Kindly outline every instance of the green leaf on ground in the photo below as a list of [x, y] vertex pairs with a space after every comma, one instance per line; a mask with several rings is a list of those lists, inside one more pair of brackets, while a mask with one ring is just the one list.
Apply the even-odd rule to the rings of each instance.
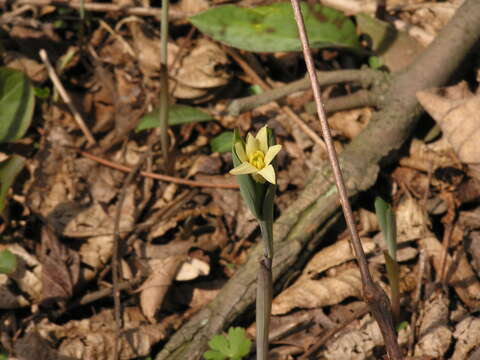
[[13, 254], [8, 250], [2, 250], [4, 251], [0, 251], [0, 273], [3, 274], [10, 274], [14, 272], [16, 270], [17, 266], [17, 260], [15, 255]]
[[32, 84], [25, 74], [20, 71], [4, 67], [0, 67], [0, 143], [5, 142], [14, 141], [22, 137], [25, 133], [30, 125], [33, 115], [35, 99], [34, 98], [34, 90]]
[[16, 177], [24, 167], [25, 159], [22, 157], [17, 155], [13, 155], [6, 160], [0, 163], [0, 214], [2, 214], [5, 207], [6, 199], [7, 193], [8, 195], [8, 190], [13, 183]]
[[231, 131], [225, 131], [220, 134], [211, 140], [210, 144], [212, 153], [213, 152], [218, 152], [222, 153], [226, 152], [231, 151], [232, 146], [233, 132]]
[[239, 360], [248, 355], [251, 348], [251, 341], [246, 336], [245, 329], [239, 327], [233, 328], [232, 326], [229, 330], [227, 335], [215, 335], [208, 343], [211, 350], [204, 353], [204, 358], [207, 360], [222, 360], [226, 359]]
[[[258, 52], [299, 51], [301, 47], [292, 8], [289, 2], [282, 2], [269, 5], [250, 8], [244, 8], [233, 5], [223, 5], [205, 11], [190, 18], [191, 23], [202, 32], [216, 40], [233, 47], [249, 51]], [[334, 47], [342, 47], [359, 51], [360, 47], [355, 27], [351, 20], [339, 11], [317, 4], [309, 4], [302, 2], [301, 7], [311, 48]]]
[[[172, 126], [190, 123], [199, 122], [209, 121], [213, 120], [212, 116], [209, 114], [196, 108], [185, 105], [171, 105], [169, 108], [169, 125]], [[159, 127], [159, 109], [156, 109], [151, 112], [145, 115], [140, 119], [139, 123], [136, 128], [136, 132], [140, 132], [140, 131]]]

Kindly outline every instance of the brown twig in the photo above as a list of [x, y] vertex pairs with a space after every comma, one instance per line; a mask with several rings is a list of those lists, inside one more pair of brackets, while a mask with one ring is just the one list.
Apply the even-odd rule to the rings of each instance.
[[48, 58], [48, 56], [45, 50], [41, 49], [39, 53], [41, 59], [47, 69], [47, 71], [52, 82], [62, 98], [62, 99], [69, 108], [77, 124], [83, 133], [87, 140], [90, 145], [96, 144], [96, 141], [88, 128], [85, 123], [82, 117], [72, 102], [70, 97], [63, 86], [55, 71]]
[[[195, 187], [219, 188], [226, 189], [237, 189], [239, 188], [237, 184], [216, 184], [208, 182], [189, 180], [161, 174], [148, 172], [144, 171], [140, 171], [140, 175], [157, 180], [174, 183]], [[132, 170], [130, 167], [115, 163], [92, 154], [85, 151], [78, 150], [79, 154], [83, 156], [99, 163], [117, 170], [130, 173]]]
[[384, 339], [388, 354], [392, 360], [398, 360], [402, 359], [402, 353], [398, 345], [392, 319], [390, 305], [388, 297], [385, 293], [379, 286], [375, 284], [369, 271], [367, 262], [356, 227], [341, 169], [339, 164], [338, 159], [323, 106], [313, 59], [309, 45], [305, 27], [298, 0], [291, 0], [292, 5], [300, 37], [302, 48], [310, 79], [320, 121], [329, 159], [333, 172], [343, 211], [352, 242], [362, 279], [364, 297], [381, 329]]
[[[144, 16], [150, 16], [158, 18], [161, 18], [162, 9], [146, 7], [124, 7], [119, 5], [107, 3], [89, 3], [85, 2], [83, 6], [85, 10], [93, 12], [123, 12], [129, 15]], [[16, 0], [14, 4], [23, 5], [46, 6], [48, 5], [69, 8], [80, 9], [82, 5], [80, 1], [45, 0]], [[177, 10], [173, 10], [169, 12], [170, 21], [188, 18], [194, 14], [182, 12]], [[9, 1], [5, 0], [0, 0], [0, 5], [4, 5]]]
[[[325, 111], [328, 113], [332, 113], [337, 111], [341, 111], [359, 108], [364, 107], [376, 107], [377, 103], [377, 97], [371, 92], [367, 90], [359, 90], [359, 91], [343, 96], [331, 98], [325, 100], [324, 105]], [[305, 106], [306, 110], [309, 111], [309, 106]], [[312, 107], [315, 107], [315, 104], [312, 104]]]
[[[282, 106], [279, 104], [277, 104], [282, 111], [297, 124], [299, 128], [313, 140], [320, 148], [325, 149], [325, 145], [322, 139], [288, 106]], [[252, 68], [241, 58], [237, 52], [232, 49], [226, 48], [226, 50], [235, 60], [250, 77], [265, 91], [272, 90], [271, 86], [267, 84], [264, 80], [260, 78]]]
[[116, 334], [114, 347], [113, 358], [115, 360], [119, 359], [119, 348], [122, 324], [120, 296], [119, 279], [121, 276], [121, 268], [119, 262], [121, 257], [119, 244], [120, 240], [120, 220], [122, 213], [123, 204], [126, 197], [128, 186], [130, 185], [142, 166], [144, 162], [151, 152], [148, 149], [140, 158], [135, 167], [127, 176], [120, 191], [120, 194], [116, 209], [114, 220], [114, 230], [112, 256], [112, 283], [114, 303], [115, 329]]

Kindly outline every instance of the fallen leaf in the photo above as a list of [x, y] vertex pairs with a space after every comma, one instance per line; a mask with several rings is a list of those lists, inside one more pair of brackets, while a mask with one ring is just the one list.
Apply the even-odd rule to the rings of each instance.
[[149, 321], [153, 323], [155, 322], [155, 314], [160, 308], [167, 292], [172, 282], [175, 278], [186, 256], [182, 255], [175, 256], [171, 256], [163, 259], [153, 259], [149, 260], [149, 265], [151, 269], [151, 274], [141, 286], [140, 301], [140, 305], [142, 312]]
[[[480, 300], [480, 284], [475, 275], [463, 250], [455, 256], [455, 261], [454, 263], [451, 256], [447, 254], [446, 263], [446, 272], [449, 277], [449, 285], [453, 286], [456, 292], [465, 304], [471, 308], [477, 308]], [[420, 245], [424, 248], [429, 256], [431, 256], [436, 273], [441, 273], [444, 253], [444, 246], [433, 236], [429, 236], [424, 238], [420, 241]], [[455, 268], [451, 269], [453, 265]]]
[[397, 242], [400, 243], [420, 239], [429, 233], [430, 221], [426, 213], [426, 212], [416, 199], [408, 195], [407, 197], [403, 198], [395, 211], [397, 230]]
[[476, 95], [470, 92], [466, 82], [462, 82], [454, 86], [446, 88], [439, 88], [421, 91], [417, 93], [417, 98], [421, 104], [440, 126], [444, 135], [455, 151], [459, 159], [470, 167], [472, 174], [478, 178], [480, 177], [480, 151], [478, 145], [478, 138], [480, 138], [480, 95]]
[[210, 272], [210, 265], [203, 261], [196, 258], [191, 258], [184, 261], [179, 270], [175, 278], [176, 281], [189, 281], [195, 279], [200, 276], [207, 276]]
[[[42, 335], [58, 339], [58, 352], [65, 356], [81, 359], [111, 360], [116, 336], [114, 315], [112, 309], [107, 309], [89, 318], [78, 320], [72, 320], [62, 325], [58, 325], [45, 320], [35, 326]], [[178, 315], [166, 316], [160, 324], [147, 324], [146, 318], [142, 315], [138, 307], [126, 307], [123, 312], [123, 331], [120, 337], [119, 359], [133, 359], [150, 355], [154, 345], [165, 338], [169, 332], [169, 328], [178, 326]], [[37, 359], [37, 357], [29, 357], [28, 360]]]
[[54, 233], [52, 229], [46, 225], [42, 227], [41, 238], [41, 255], [40, 260], [42, 264], [42, 289], [43, 291], [42, 302], [49, 305], [53, 302], [64, 302], [70, 298], [73, 294], [75, 286], [79, 278], [80, 267], [79, 254], [67, 248], [64, 244], [60, 242], [58, 238]]
[[325, 277], [318, 280], [315, 280], [305, 276], [301, 278], [293, 285], [285, 290], [273, 300], [272, 307], [272, 315], [278, 315], [284, 314], [296, 308], [308, 309], [336, 304], [342, 301], [348, 297], [361, 297], [362, 284], [358, 268], [350, 268], [339, 273], [332, 277]]
[[326, 349], [323, 353], [326, 359], [331, 359], [336, 360], [340, 359], [359, 360], [363, 360], [369, 358], [374, 347], [383, 345], [383, 339], [377, 323], [370, 315], [366, 315], [361, 321], [359, 327], [345, 331], [332, 341], [327, 344]]
[[453, 335], [456, 340], [455, 349], [453, 354], [450, 360], [462, 360], [467, 359], [469, 354], [477, 353], [480, 346], [480, 318], [472, 316], [468, 316], [457, 324]]
[[442, 358], [449, 347], [452, 336], [452, 331], [448, 328], [449, 300], [442, 293], [438, 292], [432, 295], [421, 309], [421, 316], [419, 320], [420, 324], [419, 337], [415, 347], [415, 356], [430, 356], [436, 358]]

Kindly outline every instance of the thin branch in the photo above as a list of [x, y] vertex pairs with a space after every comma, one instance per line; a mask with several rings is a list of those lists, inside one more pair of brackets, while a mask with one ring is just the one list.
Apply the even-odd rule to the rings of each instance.
[[[175, 177], [161, 174], [148, 172], [144, 171], [140, 171], [140, 175], [157, 180], [179, 184], [195, 187], [217, 188], [228, 189], [235, 189], [235, 190], [239, 188], [237, 184], [215, 184], [211, 182], [206, 182], [190, 180]], [[81, 155], [99, 163], [117, 170], [129, 173], [134, 170], [130, 167], [115, 163], [92, 154], [85, 151], [77, 150]]]
[[311, 82], [313, 92], [325, 142], [327, 149], [329, 159], [333, 172], [343, 211], [352, 242], [362, 278], [364, 297], [380, 327], [384, 339], [388, 354], [392, 360], [399, 360], [403, 358], [400, 348], [397, 341], [392, 319], [390, 306], [388, 298], [384, 291], [377, 285], [375, 284], [369, 271], [367, 261], [355, 223], [344, 180], [330, 131], [325, 111], [322, 104], [320, 89], [313, 59], [309, 45], [306, 31], [298, 0], [291, 0], [292, 5], [301, 41], [304, 56]]
[[160, 108], [158, 116], [161, 133], [160, 136], [162, 153], [163, 153], [164, 166], [165, 172], [170, 173], [169, 146], [169, 137], [168, 133], [169, 117], [169, 95], [168, 62], [168, 23], [169, 0], [162, 0], [162, 8], [163, 10], [161, 20], [161, 40], [160, 67], [160, 80], [161, 86], [159, 103], [160, 101]]
[[70, 97], [63, 86], [55, 71], [48, 58], [48, 56], [45, 50], [41, 49], [39, 53], [40, 57], [42, 61], [46, 67], [50, 78], [52, 82], [62, 98], [62, 99], [69, 108], [77, 124], [84, 135], [87, 139], [90, 146], [96, 144], [96, 141], [88, 128], [85, 123], [82, 117], [72, 102]]
[[113, 359], [116, 360], [119, 358], [119, 348], [122, 324], [119, 281], [121, 274], [121, 270], [119, 261], [121, 258], [119, 243], [121, 238], [120, 235], [120, 217], [121, 219], [123, 205], [126, 197], [128, 187], [132, 182], [146, 159], [149, 155], [150, 151], [148, 150], [142, 155], [134, 169], [127, 175], [122, 187], [116, 209], [114, 220], [114, 230], [112, 256], [112, 277], [114, 305], [115, 327], [115, 342], [114, 346]]
[[[144, 16], [151, 16], [160, 19], [163, 9], [147, 7], [126, 7], [119, 5], [107, 3], [83, 3], [84, 10], [94, 12], [122, 12], [129, 15]], [[82, 5], [80, 1], [43, 0], [16, 0], [14, 4], [21, 5], [47, 6], [48, 5], [67, 8], [81, 9]], [[169, 20], [176, 20], [185, 19], [195, 14], [192, 13], [188, 13], [175, 10], [169, 11]], [[0, 5], [2, 6], [8, 3], [8, 0], [0, 0]]]

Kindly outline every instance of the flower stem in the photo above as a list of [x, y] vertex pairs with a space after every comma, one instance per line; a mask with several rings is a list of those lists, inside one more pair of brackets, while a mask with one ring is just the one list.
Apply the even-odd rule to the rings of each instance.
[[268, 360], [268, 341], [273, 292], [272, 267], [273, 251], [273, 221], [259, 221], [261, 231], [264, 244], [264, 255], [259, 263], [259, 267], [257, 287], [256, 318], [257, 329], [256, 334], [256, 338], [257, 360]]
[[273, 221], [265, 220], [259, 220], [259, 223], [261, 231], [263, 241], [264, 245], [264, 253], [265, 257], [271, 260], [273, 259]]

